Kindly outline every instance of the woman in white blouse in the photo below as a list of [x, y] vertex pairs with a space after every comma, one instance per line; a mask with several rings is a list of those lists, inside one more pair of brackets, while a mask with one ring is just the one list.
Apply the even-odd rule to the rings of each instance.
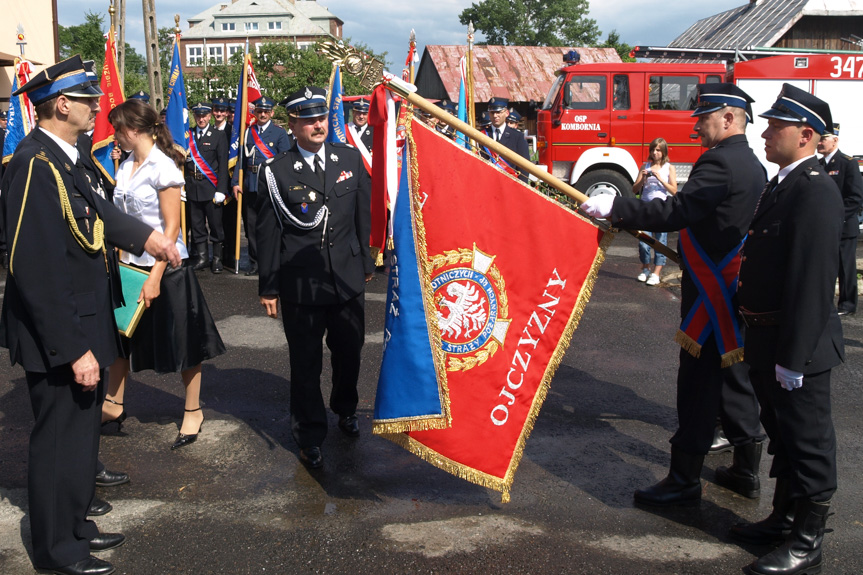
[[115, 422], [119, 429], [126, 415], [123, 405], [125, 384], [128, 373], [151, 369], [159, 373], [180, 372], [185, 389], [185, 412], [178, 436], [171, 449], [182, 447], [196, 441], [204, 419], [200, 403], [202, 361], [221, 355], [225, 350], [192, 268], [186, 265], [188, 254], [180, 234], [181, 190], [185, 180], [180, 169], [184, 156], [174, 148], [170, 133], [153, 108], [133, 98], [114, 108], [109, 115], [119, 146], [132, 154], [119, 166], [114, 194], [114, 204], [175, 240], [185, 265], [168, 269], [166, 262], [158, 262], [149, 255], [137, 256], [123, 252], [120, 261], [149, 272], [138, 301], [144, 301], [147, 308], [131, 339], [122, 338], [128, 359], [119, 358], [110, 368], [108, 391], [102, 414], [103, 426]]
[[[633, 185], [633, 193], [640, 194], [643, 201], [651, 201], [655, 199], [664, 200], [677, 193], [676, 168], [669, 162], [667, 142], [662, 138], [656, 138], [649, 144], [649, 159], [643, 166], [636, 181]], [[666, 256], [655, 250], [653, 259], [654, 267], [652, 272], [649, 268], [651, 259], [651, 249], [649, 245], [643, 242], [639, 242], [639, 254], [641, 273], [637, 276], [638, 280], [652, 286], [658, 285], [661, 280], [661, 271], [666, 262]], [[660, 244], [667, 245], [667, 232], [644, 232], [655, 238]]]

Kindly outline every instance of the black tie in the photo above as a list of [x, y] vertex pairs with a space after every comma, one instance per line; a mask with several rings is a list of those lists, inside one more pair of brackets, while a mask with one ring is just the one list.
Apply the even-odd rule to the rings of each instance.
[[499, 142], [501, 138], [501, 130], [499, 129], [495, 129], [495, 140]]
[[322, 161], [320, 157], [316, 155], [314, 160], [315, 168], [315, 172], [317, 175], [320, 182], [322, 192], [325, 191], [325, 169]]
[[765, 186], [759, 199], [755, 209], [755, 214], [757, 214], [759, 208], [762, 203], [772, 192], [776, 188], [778, 184], [778, 175], [772, 178]]
[[819, 159], [819, 163], [820, 163], [822, 167], [826, 167], [827, 163], [826, 158], [826, 156], [824, 156]]

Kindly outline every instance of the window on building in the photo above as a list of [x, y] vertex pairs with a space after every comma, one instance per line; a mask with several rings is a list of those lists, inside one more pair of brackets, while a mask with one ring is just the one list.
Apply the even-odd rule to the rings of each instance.
[[223, 63], [223, 46], [208, 46], [208, 59], [209, 63], [219, 64]]
[[243, 48], [243, 44], [227, 44], [227, 60], [230, 62], [235, 54], [242, 54]]
[[200, 45], [192, 46], [194, 45], [190, 45], [186, 47], [187, 57], [186, 66], [201, 66], [203, 63], [203, 47]]
[[268, 22], [268, 30], [281, 30], [282, 28], [282, 22], [280, 21], [270, 21], [272, 22]]
[[235, 23], [222, 23], [221, 26], [222, 31], [235, 31]]
[[696, 87], [699, 82], [698, 76], [651, 76], [649, 88], [649, 110], [677, 110], [681, 111], [692, 110], [696, 109], [697, 95]]
[[307, 49], [311, 48], [314, 44], [313, 42], [297, 42], [295, 46], [299, 49]]
[[258, 23], [256, 22], [246, 22], [245, 25], [245, 31], [258, 31]]

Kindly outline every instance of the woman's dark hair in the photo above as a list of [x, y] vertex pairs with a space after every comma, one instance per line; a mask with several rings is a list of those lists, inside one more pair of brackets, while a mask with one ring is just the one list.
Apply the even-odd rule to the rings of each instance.
[[115, 130], [128, 129], [137, 130], [139, 133], [153, 137], [155, 143], [162, 152], [174, 160], [178, 167], [182, 167], [185, 160], [184, 154], [175, 147], [171, 134], [166, 125], [160, 119], [157, 112], [149, 105], [138, 99], [129, 99], [110, 111], [108, 118]]
[[649, 143], [650, 160], [652, 163], [652, 154], [655, 149], [658, 148], [662, 151], [662, 157], [660, 161], [660, 166], [664, 166], [668, 161], [668, 148], [667, 141], [661, 137], [653, 140]]

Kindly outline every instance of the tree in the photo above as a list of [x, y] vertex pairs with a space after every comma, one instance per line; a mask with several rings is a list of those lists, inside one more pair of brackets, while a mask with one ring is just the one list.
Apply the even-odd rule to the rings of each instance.
[[462, 11], [459, 17], [461, 24], [466, 25], [472, 21], [476, 30], [483, 33], [487, 44], [496, 45], [558, 46], [592, 46], [599, 40], [600, 32], [594, 20], [586, 17], [589, 9], [588, 0], [482, 0]]
[[635, 58], [629, 55], [633, 48], [632, 46], [621, 41], [619, 33], [615, 30], [611, 30], [608, 34], [606, 41], [604, 43], [596, 46], [602, 48], [614, 48], [624, 62], [636, 62]]

